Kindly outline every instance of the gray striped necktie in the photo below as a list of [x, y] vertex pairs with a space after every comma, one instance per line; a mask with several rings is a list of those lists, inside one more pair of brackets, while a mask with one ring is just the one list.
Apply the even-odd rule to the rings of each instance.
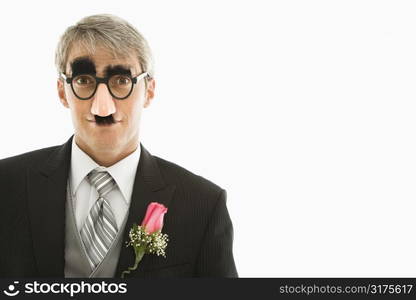
[[116, 236], [118, 230], [116, 222], [110, 206], [107, 199], [105, 197], [112, 189], [116, 187], [116, 183], [109, 173], [100, 167], [97, 167], [88, 174], [87, 176], [91, 184], [97, 189], [99, 196], [97, 200], [91, 208], [88, 216], [81, 230], [81, 237], [86, 250], [88, 259], [93, 270], [102, 261]]

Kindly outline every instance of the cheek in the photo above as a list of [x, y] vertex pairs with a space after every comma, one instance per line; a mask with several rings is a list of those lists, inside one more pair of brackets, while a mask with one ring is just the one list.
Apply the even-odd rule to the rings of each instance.
[[67, 99], [71, 99], [75, 96], [74, 95], [71, 88], [69, 84], [65, 84], [65, 86], [64, 91]]
[[84, 116], [90, 112], [90, 106], [91, 106], [90, 102], [86, 101], [81, 101], [77, 99], [71, 95], [72, 96], [67, 97], [68, 101], [69, 108], [74, 119], [80, 119]]
[[135, 124], [139, 121], [140, 117], [141, 110], [140, 107], [141, 107], [139, 103], [131, 103], [133, 104], [128, 103], [130, 104], [125, 106], [122, 108], [124, 115], [126, 115], [128, 117], [129, 123], [134, 124]]
[[133, 118], [132, 122], [136, 122], [139, 121], [141, 113], [142, 112], [145, 99], [144, 93], [142, 89], [138, 89], [140, 90], [134, 92], [131, 99], [132, 100], [127, 103], [125, 108], [130, 118]]

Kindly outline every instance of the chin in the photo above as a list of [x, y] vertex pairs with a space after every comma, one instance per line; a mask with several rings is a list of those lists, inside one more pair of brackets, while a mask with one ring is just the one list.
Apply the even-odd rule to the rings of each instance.
[[119, 148], [120, 143], [121, 145], [119, 138], [115, 137], [105, 137], [101, 138], [95, 139], [94, 143], [97, 150], [106, 150], [106, 149], [114, 151], [114, 149]]
[[95, 132], [92, 134], [87, 135], [85, 139], [84, 139], [91, 148], [101, 151], [108, 149], [112, 149], [116, 148], [120, 145], [121, 141], [119, 136], [121, 135], [116, 132], [106, 131], [108, 132], [98, 132], [100, 133]]

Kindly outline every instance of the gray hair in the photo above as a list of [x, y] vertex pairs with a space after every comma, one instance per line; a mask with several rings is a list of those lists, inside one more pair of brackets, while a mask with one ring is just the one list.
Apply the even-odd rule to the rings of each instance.
[[128, 57], [134, 54], [138, 59], [143, 72], [147, 72], [151, 78], [154, 74], [154, 62], [150, 47], [144, 37], [138, 31], [138, 30], [126, 21], [116, 16], [108, 14], [100, 14], [86, 17], [82, 19], [74, 25], [69, 27], [60, 38], [55, 54], [55, 63], [58, 73], [65, 73], [66, 66], [69, 52], [74, 44], [78, 43], [86, 49], [90, 54], [94, 53], [97, 46], [102, 46], [112, 52], [115, 57]]

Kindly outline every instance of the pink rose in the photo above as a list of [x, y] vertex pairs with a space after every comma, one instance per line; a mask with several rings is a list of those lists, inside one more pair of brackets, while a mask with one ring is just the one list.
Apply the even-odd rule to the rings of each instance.
[[153, 202], [148, 205], [145, 217], [141, 225], [142, 226], [144, 227], [147, 233], [151, 234], [162, 229], [163, 225], [163, 219], [164, 215], [167, 211], [167, 208], [163, 205], [156, 202]]

